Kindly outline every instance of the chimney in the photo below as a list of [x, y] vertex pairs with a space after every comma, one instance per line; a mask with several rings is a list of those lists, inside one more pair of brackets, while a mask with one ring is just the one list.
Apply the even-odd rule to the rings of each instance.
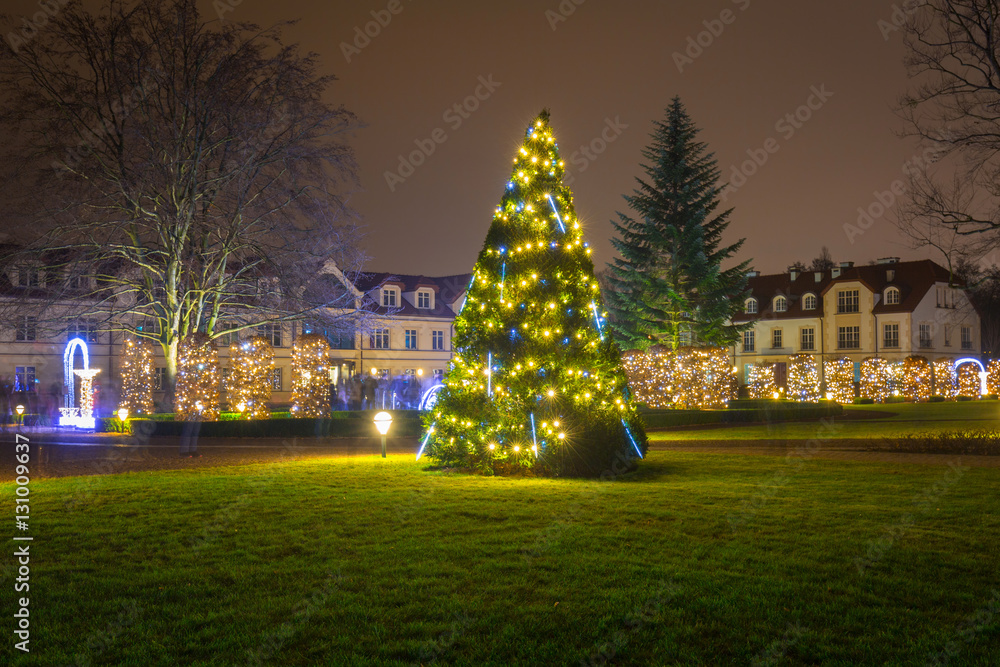
[[877, 261], [878, 264], [895, 264], [899, 263], [900, 259], [899, 257], [886, 257], [882, 258], [878, 258]]
[[795, 267], [789, 267], [788, 269], [790, 276], [790, 280], [794, 282], [797, 278], [799, 273], [799, 270]]
[[814, 278], [816, 283], [818, 283], [822, 281], [823, 277], [823, 272], [821, 271], [817, 271], [815, 272], [814, 273]]
[[851, 268], [854, 266], [854, 262], [850, 261], [843, 261], [845, 262], [840, 262], [839, 265], [841, 269], [846, 269]]
[[755, 278], [759, 276], [759, 271], [753, 270], [752, 270], [747, 273], [747, 277], [750, 278]]
[[838, 278], [841, 274], [841, 268], [839, 267], [835, 267], [831, 269], [831, 277], [834, 278]]

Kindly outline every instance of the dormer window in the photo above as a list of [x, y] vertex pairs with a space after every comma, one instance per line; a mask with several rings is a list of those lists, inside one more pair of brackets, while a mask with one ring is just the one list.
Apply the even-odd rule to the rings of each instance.
[[417, 291], [417, 307], [421, 309], [429, 309], [432, 307], [431, 302], [431, 293], [428, 291], [422, 291]]
[[774, 312], [787, 312], [787, 301], [786, 297], [782, 296], [776, 296], [773, 301], [773, 308]]
[[758, 304], [756, 299], [751, 298], [746, 300], [745, 305], [745, 313], [750, 314], [756, 314], [758, 311]]
[[895, 287], [888, 287], [885, 292], [885, 301], [886, 305], [898, 305], [900, 302], [900, 290]]
[[23, 265], [18, 268], [18, 285], [21, 287], [36, 287], [40, 286], [40, 273], [37, 267], [29, 265]]
[[802, 309], [808, 311], [817, 309], [817, 297], [813, 294], [806, 294], [803, 298], [803, 302]]
[[398, 302], [396, 289], [392, 288], [382, 288], [382, 294], [381, 305], [384, 307], [396, 307]]

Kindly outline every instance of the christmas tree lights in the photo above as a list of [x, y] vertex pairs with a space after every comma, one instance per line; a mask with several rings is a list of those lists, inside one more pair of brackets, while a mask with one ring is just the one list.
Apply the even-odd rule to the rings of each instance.
[[330, 383], [329, 345], [326, 339], [318, 334], [305, 334], [297, 338], [292, 350], [292, 415], [296, 417], [329, 417], [331, 408], [329, 387]]
[[892, 366], [884, 359], [876, 357], [869, 357], [862, 361], [860, 372], [860, 394], [862, 398], [872, 399], [877, 402], [884, 402], [892, 393]]
[[1000, 395], [1000, 360], [991, 360], [987, 367], [987, 390], [989, 395]]
[[824, 361], [824, 375], [826, 386], [827, 397], [841, 404], [852, 404], [855, 397], [854, 377], [854, 366], [851, 360], [846, 357]]
[[907, 400], [916, 401], [927, 401], [931, 395], [932, 381], [932, 372], [931, 365], [925, 357], [912, 355], [904, 359], [901, 372], [902, 394]]
[[680, 348], [676, 352], [661, 346], [654, 346], [645, 351], [632, 350], [622, 354], [622, 363], [628, 377], [629, 384], [637, 401], [653, 408], [682, 408], [691, 409], [724, 408], [729, 400], [736, 398], [733, 391], [735, 376], [727, 348], [718, 347], [697, 348], [689, 347]]
[[819, 400], [820, 396], [819, 368], [814, 356], [806, 353], [790, 356], [788, 364], [787, 395], [789, 399], [801, 402], [814, 402]]
[[151, 415], [155, 410], [153, 400], [153, 389], [155, 368], [154, 363], [154, 352], [151, 344], [144, 340], [127, 337], [124, 343], [121, 359], [121, 407], [125, 408], [132, 414]]
[[230, 348], [230, 369], [227, 388], [230, 407], [235, 408], [247, 419], [266, 419], [270, 417], [269, 403], [272, 391], [272, 374], [274, 355], [273, 347], [268, 340], [260, 336], [255, 336], [233, 343]]
[[178, 362], [175, 397], [176, 419], [187, 421], [214, 421], [218, 419], [219, 411], [219, 398], [220, 370], [217, 350], [213, 341], [202, 333], [197, 333], [183, 339], [178, 349]]
[[958, 395], [978, 398], [982, 395], [981, 386], [980, 370], [977, 364], [969, 362], [970, 363], [963, 363], [956, 369], [958, 388]]
[[947, 399], [954, 398], [958, 392], [958, 382], [957, 375], [953, 360], [949, 358], [942, 358], [934, 361], [933, 372], [933, 391], [935, 395], [941, 396]]
[[748, 371], [747, 386], [750, 399], [773, 399], [778, 393], [775, 371], [775, 364], [768, 362], [748, 364]]
[[605, 317], [599, 287], [569, 189], [560, 183], [565, 171], [545, 111], [530, 126], [514, 160], [513, 169], [476, 264], [464, 307], [455, 322], [455, 355], [434, 409], [425, 416], [427, 431], [420, 447], [442, 464], [493, 474], [529, 470], [541, 474], [601, 475], [620, 457], [644, 456], [646, 439], [628, 388], [617, 347], [603, 329]]

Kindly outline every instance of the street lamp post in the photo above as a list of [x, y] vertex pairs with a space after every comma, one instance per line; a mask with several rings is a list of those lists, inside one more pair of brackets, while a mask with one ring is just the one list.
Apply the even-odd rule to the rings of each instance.
[[375, 425], [381, 436], [381, 454], [382, 458], [386, 458], [386, 437], [392, 422], [392, 415], [387, 412], [383, 411], [376, 414], [374, 418]]
[[20, 404], [16, 406], [15, 410], [17, 414], [18, 418], [18, 423], [23, 426], [23, 415], [26, 407]]

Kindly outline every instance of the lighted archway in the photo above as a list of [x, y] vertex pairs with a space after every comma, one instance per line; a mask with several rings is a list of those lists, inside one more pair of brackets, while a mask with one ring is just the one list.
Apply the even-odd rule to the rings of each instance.
[[965, 358], [954, 361], [956, 372], [960, 366], [969, 363], [977, 365], [980, 369], [979, 375], [981, 384], [981, 395], [986, 395], [988, 391], [987, 381], [988, 375], [986, 368], [980, 360], [973, 358]]
[[76, 408], [75, 391], [74, 362], [75, 352], [78, 347], [82, 351], [83, 365], [82, 370], [89, 370], [89, 352], [88, 347], [85, 341], [79, 337], [75, 337], [68, 342], [64, 354], [64, 384], [65, 388], [64, 401], [64, 407], [71, 408]]
[[424, 392], [418, 405], [418, 409], [422, 411], [429, 410], [433, 408], [437, 400], [437, 393], [445, 386], [439, 383], [432, 386]]

